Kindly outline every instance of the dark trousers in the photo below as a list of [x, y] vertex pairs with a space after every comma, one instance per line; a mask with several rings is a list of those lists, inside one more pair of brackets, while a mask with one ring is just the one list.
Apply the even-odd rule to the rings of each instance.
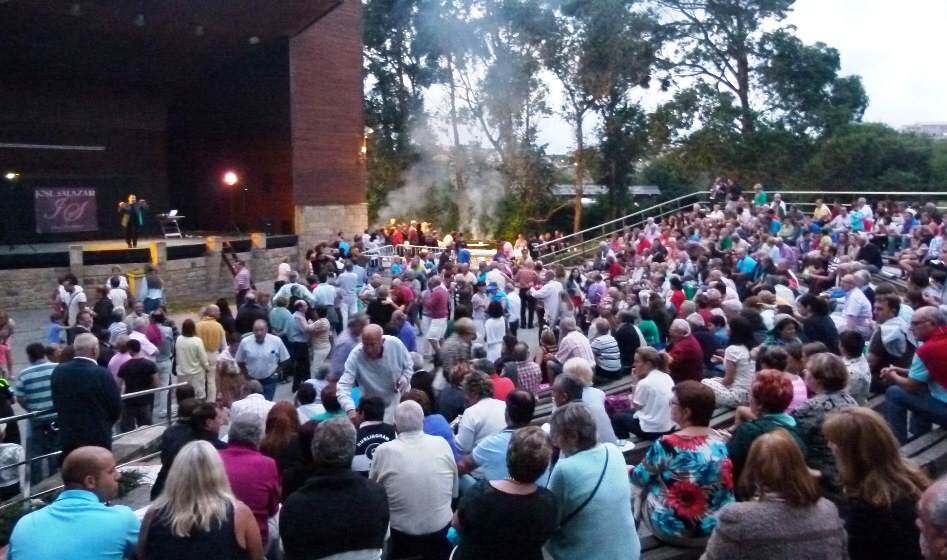
[[292, 362], [291, 370], [292, 380], [292, 389], [295, 393], [299, 386], [304, 380], [309, 379], [310, 371], [310, 366], [309, 345], [305, 342], [291, 342], [289, 349]]
[[153, 398], [148, 395], [148, 402], [136, 403], [132, 403], [127, 401], [123, 402], [123, 408], [120, 423], [120, 432], [124, 433], [135, 429], [139, 427], [152, 424], [153, 402]]
[[508, 323], [508, 331], [511, 336], [517, 336], [518, 328], [519, 330], [520, 321], [513, 321]]
[[127, 244], [129, 248], [137, 247], [139, 228], [138, 224], [133, 217], [129, 216], [129, 221], [125, 228], [126, 232], [125, 238]]
[[612, 417], [612, 423], [616, 436], [620, 439], [628, 439], [631, 433], [644, 440], [653, 441], [658, 439], [666, 433], [645, 432], [642, 428], [639, 421], [632, 412], [621, 412]]
[[536, 326], [541, 333], [543, 327], [547, 325], [545, 315], [545, 309], [541, 307], [537, 307], [535, 310], [536, 318]]
[[530, 288], [520, 288], [520, 294], [521, 302], [520, 319], [519, 324], [524, 326], [522, 328], [533, 328], [534, 324], [534, 316], [536, 312], [536, 301], [534, 297], [530, 295]]
[[401, 559], [442, 560], [447, 560], [450, 556], [452, 548], [446, 537], [449, 526], [438, 531], [424, 535], [410, 535], [392, 528], [389, 543], [389, 558], [393, 560]]
[[241, 289], [236, 292], [235, 300], [236, 302], [236, 308], [238, 311], [245, 301], [245, 297], [249, 290], [247, 289]]
[[[54, 452], [59, 449], [59, 442], [58, 431], [53, 428], [50, 422], [31, 422], [28, 439], [29, 443], [29, 452], [27, 460]], [[30, 473], [32, 484], [36, 484], [55, 473], [58, 469], [56, 457], [30, 462]]]

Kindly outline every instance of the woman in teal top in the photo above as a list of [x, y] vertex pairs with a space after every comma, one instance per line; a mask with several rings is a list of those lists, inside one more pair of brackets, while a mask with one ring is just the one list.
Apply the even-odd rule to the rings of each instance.
[[654, 348], [661, 349], [661, 339], [659, 330], [657, 324], [653, 319], [650, 312], [645, 306], [641, 306], [640, 311], [640, 315], [641, 319], [638, 326], [645, 339], [645, 344]]
[[559, 511], [559, 528], [547, 544], [546, 551], [554, 560], [638, 560], [640, 556], [640, 542], [637, 534], [631, 509], [631, 490], [625, 462], [621, 451], [613, 444], [597, 444], [596, 425], [585, 403], [570, 403], [556, 410], [551, 419], [551, 435], [553, 443], [561, 450], [562, 456], [552, 472], [549, 489], [555, 496]]

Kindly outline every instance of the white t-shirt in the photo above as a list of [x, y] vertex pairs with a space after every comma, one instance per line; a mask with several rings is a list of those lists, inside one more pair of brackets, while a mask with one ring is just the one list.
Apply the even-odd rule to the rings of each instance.
[[521, 300], [518, 291], [513, 290], [506, 294], [507, 304], [507, 316], [509, 322], [519, 322], [521, 311]]
[[487, 359], [494, 361], [498, 359], [502, 352], [502, 348], [503, 338], [506, 333], [506, 321], [502, 318], [490, 318], [485, 321], [484, 328], [487, 355]]
[[476, 445], [485, 438], [499, 432], [506, 427], [506, 402], [491, 398], [484, 398], [465, 410], [462, 416], [455, 441], [459, 451], [464, 454], [470, 454]]
[[736, 390], [749, 391], [752, 383], [755, 372], [755, 365], [746, 346], [740, 345], [730, 345], [725, 349], [724, 358], [725, 362], [731, 362], [735, 364], [736, 368], [736, 374], [731, 389]]
[[658, 370], [653, 370], [638, 384], [634, 391], [633, 400], [637, 409], [636, 415], [643, 431], [653, 433], [669, 432], [673, 426], [670, 411], [670, 402], [673, 395], [674, 380], [666, 373]]
[[120, 288], [111, 288], [108, 293], [108, 297], [112, 304], [114, 309], [121, 309], [123, 317], [124, 316], [128, 298], [128, 295], [126, 291]]
[[77, 316], [80, 309], [80, 305], [87, 303], [87, 298], [81, 286], [74, 286], [73, 291], [68, 293], [61, 285], [58, 288], [58, 297], [65, 307], [67, 315], [67, 326], [73, 326], [76, 324]]

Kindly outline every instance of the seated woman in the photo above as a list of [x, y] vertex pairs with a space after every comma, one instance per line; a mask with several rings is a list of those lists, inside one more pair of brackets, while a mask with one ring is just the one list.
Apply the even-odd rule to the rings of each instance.
[[559, 514], [558, 529], [551, 538], [544, 551], [555, 560], [637, 560], [640, 556], [640, 544], [631, 510], [631, 490], [623, 454], [617, 447], [609, 443], [599, 444], [596, 438], [596, 425], [586, 404], [580, 403], [569, 403], [556, 410], [551, 417], [551, 441], [561, 450], [561, 456], [552, 473], [549, 488], [555, 496]]
[[717, 521], [702, 560], [797, 560], [803, 558], [839, 559], [847, 557], [845, 529], [834, 504], [820, 496], [818, 484], [807, 467], [802, 453], [792, 437], [785, 430], [777, 429], [757, 438], [752, 445], [743, 473], [739, 479], [738, 490], [742, 501], [725, 505], [717, 515]]
[[727, 445], [729, 456], [733, 464], [734, 479], [738, 479], [741, 473], [752, 443], [758, 436], [779, 428], [788, 430], [803, 451], [805, 446], [800, 437], [795, 431], [797, 421], [785, 411], [793, 398], [793, 386], [787, 373], [767, 368], [757, 373], [751, 389], [750, 406], [738, 408], [732, 435]]
[[536, 482], [546, 471], [552, 455], [552, 448], [545, 433], [537, 426], [519, 428], [512, 434], [507, 452], [508, 478], [501, 480], [481, 481], [464, 493], [451, 524], [461, 535], [459, 546], [453, 556], [454, 560], [477, 559], [542, 560], [542, 547], [558, 527], [559, 517], [555, 496], [547, 489], [537, 486]]
[[673, 426], [669, 403], [672, 401], [674, 382], [667, 372], [670, 358], [666, 353], [659, 352], [650, 347], [641, 347], [636, 352], [632, 370], [636, 388], [629, 400], [633, 412], [620, 412], [613, 417], [612, 422], [617, 437], [624, 439], [633, 433], [640, 438], [653, 441], [672, 430]]
[[797, 319], [790, 315], [786, 314], [779, 314], [774, 317], [774, 327], [764, 341], [762, 346], [786, 346], [793, 343], [801, 343], [799, 336], [801, 330], [801, 325]]
[[880, 415], [867, 408], [855, 407], [841, 410], [828, 416], [823, 425], [823, 433], [830, 444], [838, 466], [845, 497], [839, 508], [848, 536], [848, 548], [850, 560], [864, 560], [878, 558], [897, 558], [907, 560], [920, 560], [919, 532], [915, 522], [915, 505], [931, 481], [918, 467], [905, 460], [900, 453], [898, 443], [887, 423]]
[[792, 413], [797, 423], [797, 431], [805, 444], [806, 460], [810, 467], [821, 473], [820, 483], [826, 496], [834, 501], [841, 497], [841, 486], [835, 460], [822, 431], [822, 424], [828, 414], [834, 411], [857, 406], [856, 401], [845, 391], [848, 381], [848, 371], [841, 358], [831, 353], [821, 353], [813, 356], [808, 360], [805, 372], [805, 380], [809, 389], [814, 395]]
[[674, 398], [671, 402], [671, 416], [680, 429], [673, 434], [664, 436], [652, 445], [642, 462], [631, 471], [630, 476], [633, 485], [640, 489], [642, 494], [641, 519], [657, 538], [675, 545], [701, 547], [705, 545], [716, 524], [715, 516], [720, 508], [734, 500], [731, 466], [725, 441], [717, 432], [709, 427], [714, 408], [714, 395], [711, 389], [695, 381], [683, 381], [674, 388]]
[[755, 374], [755, 364], [751, 357], [750, 352], [755, 343], [754, 333], [749, 323], [745, 319], [738, 317], [730, 320], [730, 345], [726, 348], [723, 359], [724, 369], [724, 377], [704, 379], [702, 382], [713, 390], [717, 407], [733, 408], [749, 403], [749, 390]]
[[163, 493], [153, 502], [142, 522], [138, 543], [137, 557], [146, 560], [166, 558], [204, 560], [211, 558], [226, 560], [262, 560], [264, 556], [259, 528], [250, 509], [234, 497], [221, 459], [216, 449], [207, 441], [194, 441], [184, 446], [174, 459]]

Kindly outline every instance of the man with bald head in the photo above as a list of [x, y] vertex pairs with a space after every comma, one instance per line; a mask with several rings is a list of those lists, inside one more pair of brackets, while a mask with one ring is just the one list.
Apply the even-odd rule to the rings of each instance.
[[116, 497], [121, 476], [110, 451], [101, 447], [85, 446], [74, 449], [65, 460], [62, 470], [64, 489], [53, 503], [20, 519], [15, 526], [10, 539], [9, 557], [18, 560], [44, 560], [62, 558], [77, 560], [100, 560], [131, 557], [137, 544], [140, 522], [128, 506], [109, 506], [105, 503]]
[[235, 360], [243, 374], [257, 381], [262, 385], [264, 398], [269, 401], [273, 400], [279, 380], [279, 371], [288, 364], [290, 357], [288, 350], [283, 342], [279, 337], [268, 332], [268, 322], [263, 319], [258, 319], [253, 323], [252, 334], [243, 338], [240, 343], [235, 356]]
[[54, 407], [57, 413], [64, 460], [73, 449], [89, 445], [111, 449], [112, 437], [112, 427], [119, 418], [122, 407], [121, 397], [115, 380], [108, 370], [98, 365], [97, 361], [99, 342], [94, 335], [86, 333], [78, 336], [73, 344], [76, 358], [59, 364], [54, 370], [51, 377], [51, 390]]
[[411, 376], [413, 372], [413, 362], [408, 351], [402, 342], [394, 336], [384, 335], [381, 326], [371, 323], [363, 329], [361, 335], [361, 343], [355, 346], [346, 360], [342, 376], [338, 383], [338, 400], [351, 419], [356, 417], [356, 407], [351, 395], [353, 387], [357, 385], [361, 390], [361, 396], [375, 396], [381, 398], [385, 405], [385, 423], [392, 423], [396, 406], [400, 401], [401, 394], [409, 389]]

